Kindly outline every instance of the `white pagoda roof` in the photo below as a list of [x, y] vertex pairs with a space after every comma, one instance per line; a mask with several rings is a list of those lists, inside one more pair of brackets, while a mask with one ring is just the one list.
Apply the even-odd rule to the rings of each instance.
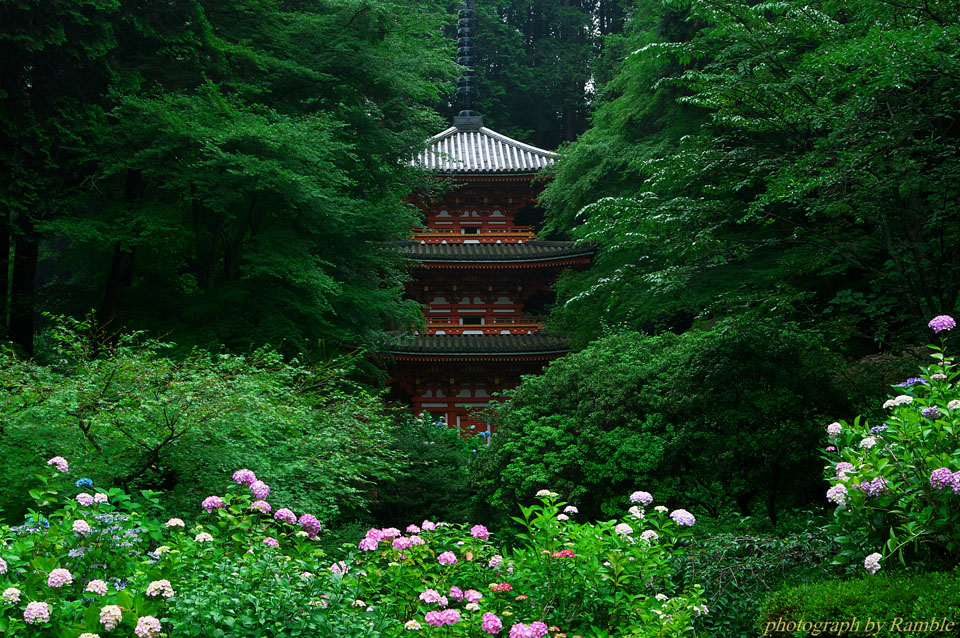
[[559, 157], [556, 153], [525, 144], [483, 126], [464, 128], [452, 126], [428, 140], [426, 148], [413, 160], [413, 164], [429, 170], [447, 174], [534, 174], [552, 163]]

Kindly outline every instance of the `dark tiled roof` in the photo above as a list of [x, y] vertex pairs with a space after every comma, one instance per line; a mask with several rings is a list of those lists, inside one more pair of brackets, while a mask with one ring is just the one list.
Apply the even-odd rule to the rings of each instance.
[[541, 334], [528, 334], [524, 335], [431, 335], [397, 336], [388, 348], [392, 354], [469, 354], [492, 355], [553, 354], [565, 354], [569, 349], [564, 338], [555, 335]]
[[531, 241], [522, 243], [504, 244], [428, 244], [410, 240], [401, 243], [401, 250], [410, 258], [425, 262], [528, 262], [550, 261], [560, 258], [592, 255], [596, 249], [589, 245], [577, 245], [569, 241]]
[[555, 153], [523, 143], [484, 127], [473, 130], [453, 126], [427, 140], [427, 148], [411, 161], [414, 165], [444, 174], [532, 174], [553, 163], [557, 157]]

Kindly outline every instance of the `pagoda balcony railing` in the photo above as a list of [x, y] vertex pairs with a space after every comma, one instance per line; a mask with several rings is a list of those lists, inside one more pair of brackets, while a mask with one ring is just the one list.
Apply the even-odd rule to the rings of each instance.
[[443, 334], [453, 335], [472, 334], [532, 334], [545, 327], [541, 316], [526, 316], [524, 317], [503, 317], [486, 320], [481, 324], [465, 325], [458, 322], [434, 320], [427, 322], [426, 333], [430, 335]]
[[468, 241], [472, 243], [518, 243], [531, 240], [536, 238], [535, 228], [531, 226], [516, 226], [508, 229], [498, 229], [484, 228], [473, 234], [465, 234], [455, 229], [414, 229], [413, 239], [430, 244], [448, 243], [449, 244], [464, 243]]

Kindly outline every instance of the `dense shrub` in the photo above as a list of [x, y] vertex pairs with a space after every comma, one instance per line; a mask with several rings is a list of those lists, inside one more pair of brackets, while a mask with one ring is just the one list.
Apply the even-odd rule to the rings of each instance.
[[474, 456], [472, 449], [460, 435], [458, 430], [434, 424], [428, 416], [398, 418], [398, 422], [391, 430], [391, 449], [409, 462], [376, 485], [376, 496], [370, 504], [370, 517], [381, 525], [394, 526], [411, 520], [438, 519], [453, 522], [466, 522], [474, 519], [473, 510], [475, 491], [470, 482], [469, 468]]
[[399, 453], [389, 448], [391, 420], [376, 397], [342, 385], [343, 370], [310, 368], [284, 361], [276, 352], [265, 348], [244, 356], [195, 351], [184, 359], [168, 356], [172, 346], [137, 334], [121, 336], [114, 345], [105, 345], [84, 336], [82, 322], [64, 322], [57, 327], [53, 364], [42, 365], [5, 350], [0, 353], [0, 467], [5, 489], [0, 497], [0, 506], [14, 518], [22, 512], [22, 498], [36, 462], [67, 448], [83, 458], [88, 475], [100, 485], [164, 491], [164, 504], [175, 513], [192, 513], [199, 499], [223, 489], [225, 472], [238, 465], [269, 473], [293, 506], [318, 512], [330, 520], [345, 509], [362, 510], [370, 493], [371, 479], [389, 476], [398, 466]]
[[[840, 421], [826, 426], [829, 439], [827, 477], [830, 484], [826, 497], [837, 506], [829, 529], [843, 546], [837, 562], [863, 561], [864, 568], [871, 572], [879, 570], [883, 560], [894, 556], [903, 564], [915, 560], [942, 566], [954, 566], [960, 556], [960, 464], [957, 453], [960, 448], [960, 392], [956, 385], [960, 369], [947, 359], [942, 347], [932, 346], [933, 364], [921, 368], [918, 376], [899, 384], [899, 395], [886, 401], [882, 407], [889, 412], [881, 423], [873, 424], [859, 417], [851, 423]], [[939, 331], [951, 329], [955, 324], [949, 317], [937, 317], [930, 326], [950, 326]]]
[[[956, 614], [960, 606], [960, 579], [956, 573], [925, 573], [921, 574], [874, 575], [852, 580], [818, 582], [780, 591], [764, 603], [756, 626], [762, 635], [793, 635], [847, 636], [856, 635], [906, 635], [918, 637], [955, 635], [960, 626]], [[912, 623], [929, 623], [934, 620], [953, 622], [951, 630], [919, 625]], [[794, 633], [796, 623], [810, 623], [801, 633]], [[855, 620], [859, 622], [856, 628], [850, 624]], [[794, 622], [794, 630], [786, 630]], [[868, 621], [873, 622], [872, 628], [867, 626]]]
[[590, 505], [583, 512], [593, 518], [611, 515], [618, 509], [617, 496], [634, 484], [648, 485], [663, 501], [691, 503], [713, 515], [733, 509], [746, 515], [755, 512], [775, 519], [781, 509], [807, 505], [818, 497], [820, 471], [818, 427], [826, 415], [843, 411], [847, 402], [830, 378], [836, 362], [821, 346], [817, 336], [794, 327], [754, 319], [719, 323], [710, 330], [647, 337], [633, 332], [602, 338], [582, 351], [552, 363], [541, 376], [527, 376], [496, 416], [498, 428], [487, 457], [477, 464], [476, 481], [502, 513], [529, 496], [539, 485], [550, 484]]
[[773, 536], [752, 534], [748, 531], [738, 533], [697, 534], [683, 557], [683, 582], [700, 584], [704, 590], [704, 598], [710, 602], [711, 614], [703, 620], [703, 627], [709, 634], [726, 638], [751, 638], [756, 635], [755, 625], [760, 606], [765, 597], [784, 586], [806, 583], [835, 575], [828, 564], [836, 548], [822, 532], [809, 525], [810, 531]]

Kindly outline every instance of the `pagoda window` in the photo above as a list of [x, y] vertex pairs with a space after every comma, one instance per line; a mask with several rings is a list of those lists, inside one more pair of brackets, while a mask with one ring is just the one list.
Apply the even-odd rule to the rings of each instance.
[[461, 325], [468, 326], [476, 326], [483, 325], [483, 316], [467, 316], [465, 317], [461, 317]]
[[495, 302], [496, 305], [513, 305], [514, 302], [510, 298], [501, 296]]
[[477, 227], [463, 227], [461, 230], [463, 235], [474, 235], [479, 234], [481, 228]]
[[429, 303], [434, 304], [447, 304], [448, 302], [446, 298], [441, 296], [437, 296]]

